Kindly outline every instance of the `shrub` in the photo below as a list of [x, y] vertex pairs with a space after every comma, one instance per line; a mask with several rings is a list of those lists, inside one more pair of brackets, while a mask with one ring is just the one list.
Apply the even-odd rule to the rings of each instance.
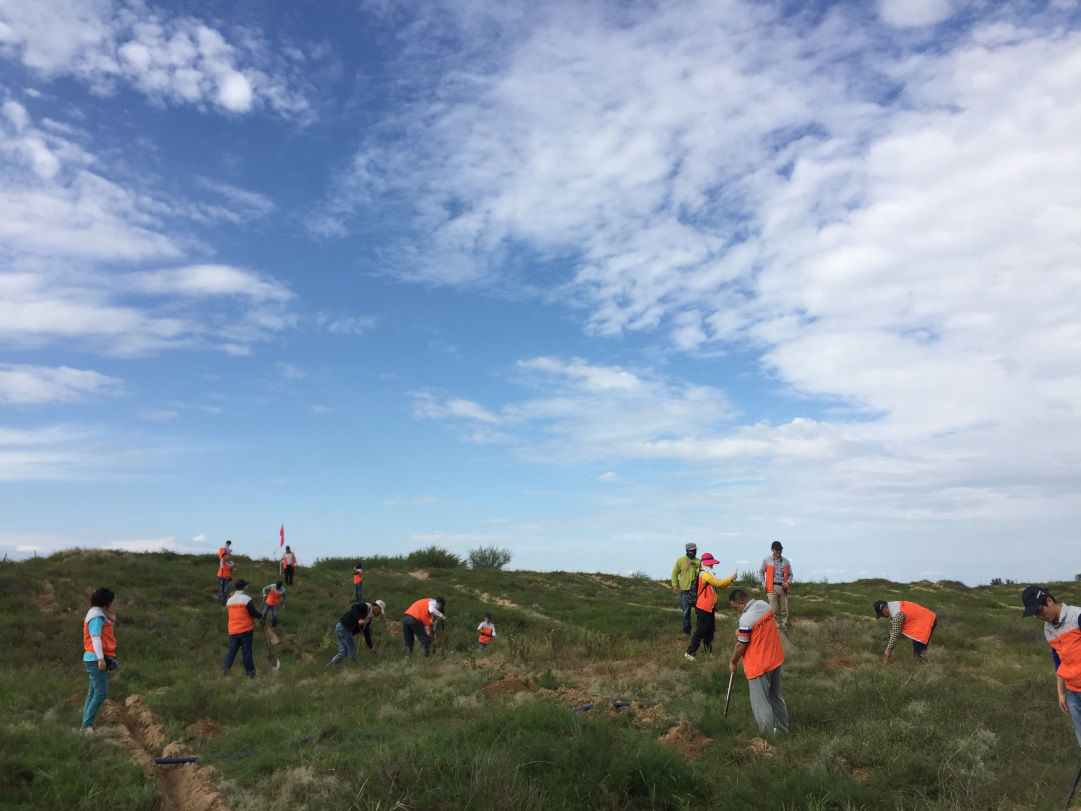
[[457, 555], [445, 549], [434, 545], [413, 551], [406, 556], [406, 562], [411, 566], [434, 568], [453, 568], [461, 566], [464, 562]]
[[470, 550], [468, 557], [470, 566], [474, 569], [501, 569], [509, 563], [512, 556], [510, 550], [493, 546], [485, 546]]
[[644, 571], [640, 570], [636, 570], [629, 575], [629, 578], [634, 581], [640, 583], [649, 583], [654, 582], [655, 578], [652, 577]]
[[755, 586], [759, 584], [758, 572], [751, 569], [740, 572], [737, 582], [740, 585], [745, 585]]

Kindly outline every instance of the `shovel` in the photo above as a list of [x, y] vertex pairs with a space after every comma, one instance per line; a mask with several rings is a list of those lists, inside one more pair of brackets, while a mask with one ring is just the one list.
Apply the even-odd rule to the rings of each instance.
[[726, 696], [723, 714], [723, 718], [726, 719], [731, 695], [734, 673], [730, 672], [730, 674]]
[[271, 643], [269, 633], [266, 628], [265, 621], [261, 623], [268, 647], [267, 661], [273, 670], [278, 670], [280, 667], [280, 659], [275, 655], [271, 649]]

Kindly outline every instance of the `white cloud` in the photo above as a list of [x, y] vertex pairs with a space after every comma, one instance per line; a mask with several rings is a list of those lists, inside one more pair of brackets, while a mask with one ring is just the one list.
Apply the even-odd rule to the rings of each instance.
[[620, 480], [620, 476], [612, 471], [608, 471], [600, 475], [596, 478], [600, 481], [608, 483], [612, 483], [616, 482]]
[[258, 302], [268, 301], [285, 302], [293, 298], [292, 292], [283, 284], [275, 280], [264, 278], [253, 272], [226, 265], [192, 265], [184, 267], [133, 273], [129, 277], [133, 289], [149, 294], [177, 294], [197, 297], [214, 296], [242, 296]]
[[205, 533], [200, 533], [191, 538], [192, 542], [199, 543], [203, 543], [206, 541], [206, 537]]
[[35, 404], [73, 401], [114, 392], [120, 384], [119, 380], [91, 370], [81, 370], [68, 367], [46, 367], [26, 365], [0, 364], [0, 403], [17, 404]]
[[188, 551], [186, 547], [178, 543], [174, 537], [164, 537], [160, 538], [113, 540], [106, 542], [104, 548], [132, 552]]
[[139, 410], [138, 414], [141, 419], [152, 422], [166, 422], [174, 420], [179, 416], [179, 412], [174, 409], [164, 409], [144, 408]]
[[287, 380], [300, 380], [306, 377], [306, 372], [292, 364], [284, 362], [278, 362], [276, 365], [283, 378]]
[[383, 504], [387, 506], [429, 506], [437, 504], [438, 500], [433, 497], [396, 497], [384, 500]]
[[156, 101], [220, 108], [231, 113], [247, 113], [257, 106], [265, 107], [282, 116], [306, 118], [311, 110], [300, 87], [299, 68], [308, 60], [301, 49], [275, 47], [261, 39], [249, 28], [230, 38], [196, 18], [152, 10], [140, 2], [37, 0], [31, 3], [7, 2], [0, 4], [0, 47], [46, 78], [69, 76], [88, 84], [97, 93], [113, 93], [117, 84], [127, 84]]
[[326, 406], [318, 405], [312, 405], [309, 409], [309, 413], [316, 416], [321, 416], [330, 413], [334, 410]]
[[949, 18], [953, 13], [953, 5], [951, 0], [878, 0], [878, 10], [881, 17], [887, 24], [902, 28], [927, 26], [936, 24]]

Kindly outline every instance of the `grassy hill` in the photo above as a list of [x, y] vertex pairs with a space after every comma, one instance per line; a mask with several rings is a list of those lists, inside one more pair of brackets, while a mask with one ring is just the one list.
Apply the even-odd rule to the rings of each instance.
[[[299, 569], [276, 632], [280, 671], [268, 668], [266, 642], [256, 629], [256, 680], [245, 680], [239, 660], [226, 680], [218, 673], [227, 645], [224, 610], [214, 600], [214, 557], [75, 550], [0, 566], [0, 806], [24, 808], [441, 809], [663, 808], [854, 809], [1024, 809], [1060, 807], [1080, 757], [1068, 721], [1056, 708], [1050, 659], [1038, 621], [1020, 619], [1019, 586], [968, 587], [946, 583], [797, 584], [791, 602], [794, 625], [783, 675], [793, 734], [762, 740], [751, 717], [746, 682], [737, 676], [728, 720], [721, 718], [735, 616], [726, 609], [718, 617], [717, 655], [687, 664], [675, 600], [664, 582], [596, 574], [423, 568], [397, 558], [366, 558], [365, 599], [385, 599], [391, 621], [376, 624], [374, 657], [361, 644], [358, 661], [323, 671], [336, 649], [331, 629], [352, 600], [351, 560], [328, 560]], [[103, 584], [115, 589], [121, 669], [110, 677], [110, 701], [93, 737], [75, 733], [87, 685], [80, 659], [81, 623], [91, 590]], [[890, 667], [880, 661], [889, 626], [870, 615], [877, 599], [913, 599], [935, 610], [941, 619], [925, 667], [915, 666], [906, 642]], [[398, 617], [413, 599], [440, 594], [447, 599], [448, 633], [431, 660], [402, 658]], [[276, 564], [239, 557], [237, 576], [251, 581], [253, 595], [277, 577]], [[475, 656], [476, 624], [490, 609], [499, 634], [490, 650]], [[196, 753], [206, 766], [154, 766], [151, 756]], [[1051, 586], [1060, 600], [1075, 603], [1074, 583]], [[243, 752], [249, 756], [216, 760], [211, 756]]]

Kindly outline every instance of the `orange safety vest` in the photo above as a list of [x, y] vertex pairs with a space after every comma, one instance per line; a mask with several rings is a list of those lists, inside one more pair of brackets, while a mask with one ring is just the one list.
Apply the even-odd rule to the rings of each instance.
[[[775, 565], [771, 562], [766, 566], [765, 589], [768, 594], [774, 592], [774, 579]], [[788, 566], [783, 567], [783, 582], [787, 585], [789, 581], [791, 572]]]
[[743, 658], [745, 674], [748, 680], [755, 678], [780, 666], [784, 661], [784, 652], [778, 631], [775, 624], [773, 610], [769, 611], [752, 626], [749, 644]]
[[363, 579], [363, 572], [354, 571], [353, 577], [353, 581], [354, 585], [362, 583]]
[[1081, 693], [1081, 629], [1077, 607], [1062, 604], [1059, 628], [1050, 623], [1045, 623], [1045, 635], [1049, 644], [1060, 660], [1056, 670], [1056, 675], [1062, 677], [1068, 690]]
[[276, 606], [280, 604], [282, 600], [282, 593], [272, 587], [267, 593], [265, 602], [269, 606]]
[[697, 599], [695, 605], [697, 609], [705, 611], [713, 611], [716, 601], [716, 595], [713, 586], [703, 580], [700, 572], [699, 577]]
[[296, 557], [295, 553], [289, 552], [285, 553], [282, 559], [282, 565], [286, 567], [295, 566]]
[[479, 630], [479, 636], [478, 641], [481, 643], [486, 645], [490, 643], [493, 635], [494, 626], [484, 627], [482, 626]]
[[248, 605], [251, 601], [250, 597], [241, 591], [230, 597], [226, 605], [228, 614], [228, 633], [231, 635], [244, 633], [253, 630], [254, 624], [254, 619], [248, 611]]
[[403, 614], [403, 616], [408, 615], [413, 617], [419, 621], [427, 628], [431, 628], [433, 624], [432, 617], [429, 608], [429, 598], [423, 598], [413, 603]]
[[218, 552], [218, 556], [219, 560], [230, 550], [226, 547], [224, 546], [220, 548]]
[[[107, 656], [116, 656], [116, 642], [113, 629], [113, 623], [105, 617], [105, 622], [102, 628], [101, 635], [103, 654]], [[84, 652], [94, 654], [94, 650], [89, 629], [89, 622], [84, 620], [83, 636], [84, 646]]]
[[220, 578], [227, 579], [231, 579], [231, 573], [236, 564], [231, 563], [227, 563], [223, 561], [220, 565], [217, 575]]
[[931, 611], [913, 602], [899, 601], [900, 611], [906, 616], [902, 628], [902, 635], [927, 645], [937, 616]]

